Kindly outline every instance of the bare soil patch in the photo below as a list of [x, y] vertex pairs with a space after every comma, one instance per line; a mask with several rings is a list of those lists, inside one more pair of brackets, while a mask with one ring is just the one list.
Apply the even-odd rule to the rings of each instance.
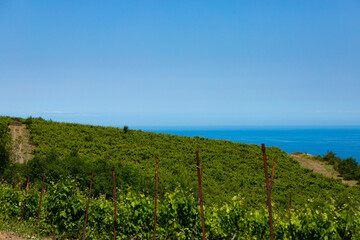
[[[13, 232], [0, 232], [0, 240], [5, 240], [9, 239], [14, 240], [22, 240], [29, 239], [29, 237], [25, 238], [25, 237], [20, 236], [17, 234]], [[47, 240], [51, 240], [48, 238], [44, 239], [42, 238], [40, 239]], [[36, 239], [38, 239], [37, 237]]]
[[301, 167], [310, 169], [316, 172], [328, 177], [337, 179], [341, 179], [343, 183], [349, 184], [351, 186], [357, 185], [357, 181], [353, 180], [345, 180], [341, 177], [338, 175], [340, 175], [333, 167], [333, 166], [317, 160], [314, 160], [312, 155], [308, 154], [304, 154], [294, 153], [289, 155], [300, 163]]
[[0, 240], [10, 239], [15, 240], [22, 240], [26, 238], [22, 238], [15, 234], [16, 233], [6, 232], [0, 232]]
[[24, 240], [27, 238], [21, 237], [15, 233], [11, 232], [0, 232], [0, 240], [10, 239], [15, 240]]
[[9, 125], [10, 131], [11, 129], [12, 141], [11, 146], [13, 158], [14, 158], [16, 162], [23, 163], [24, 163], [33, 158], [32, 150], [36, 147], [30, 144], [30, 133], [28, 129], [26, 129], [26, 125], [18, 122], [13, 122]]

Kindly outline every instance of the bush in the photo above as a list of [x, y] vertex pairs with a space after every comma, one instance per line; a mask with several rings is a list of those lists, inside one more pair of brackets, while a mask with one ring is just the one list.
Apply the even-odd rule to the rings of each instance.
[[328, 151], [326, 155], [323, 156], [323, 160], [328, 163], [332, 165], [337, 165], [341, 160], [341, 158], [335, 155], [337, 154], [332, 151]]
[[124, 133], [127, 133], [128, 131], [128, 126], [126, 124], [123, 128]]
[[11, 164], [10, 153], [8, 148], [9, 146], [10, 139], [9, 134], [9, 130], [8, 125], [9, 121], [6, 117], [5, 119], [0, 119], [0, 174], [4, 173], [5, 169]]

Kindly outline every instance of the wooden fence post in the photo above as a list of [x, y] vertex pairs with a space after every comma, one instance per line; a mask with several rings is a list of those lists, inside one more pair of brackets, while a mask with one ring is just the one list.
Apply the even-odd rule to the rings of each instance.
[[272, 187], [274, 179], [275, 168], [277, 159], [276, 156], [273, 161], [272, 173], [271, 177], [270, 186], [270, 194], [272, 190]]
[[271, 192], [269, 180], [268, 174], [267, 163], [265, 146], [263, 143], [262, 146], [263, 158], [264, 164], [265, 176], [267, 192], [267, 205], [269, 213], [269, 217], [270, 233], [270, 239], [272, 240], [274, 239], [273, 230], [272, 212], [271, 199]]
[[[194, 238], [196, 225], [196, 217], [194, 223], [192, 230], [191, 240], [195, 239]], [[204, 164], [203, 164], [201, 168], [201, 182], [203, 177]], [[197, 202], [198, 204], [200, 201], [200, 191], [198, 191]]]

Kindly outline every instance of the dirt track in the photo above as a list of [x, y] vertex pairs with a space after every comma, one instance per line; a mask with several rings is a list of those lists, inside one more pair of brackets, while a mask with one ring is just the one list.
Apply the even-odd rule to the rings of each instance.
[[[30, 239], [29, 237], [25, 238], [25, 237], [18, 236], [16, 233], [10, 232], [0, 232], [0, 240], [5, 240], [9, 239], [14, 240], [21, 240]], [[39, 238], [45, 240], [51, 240], [48, 238]], [[34, 238], [34, 237], [33, 235], [33, 239], [40, 239], [38, 238]]]
[[26, 238], [19, 237], [19, 236], [14, 233], [10, 232], [0, 232], [0, 240], [10, 239], [15, 240], [25, 240]]
[[13, 156], [16, 162], [22, 163], [26, 162], [32, 158], [33, 157], [32, 152], [32, 151], [35, 147], [31, 145], [29, 140], [30, 134], [29, 130], [27, 129], [25, 124], [18, 124], [16, 125], [10, 125], [9, 128], [11, 129], [12, 141], [12, 150]]
[[292, 157], [300, 163], [301, 167], [310, 169], [325, 176], [338, 179], [341, 179], [343, 183], [350, 184], [348, 185], [353, 186], [357, 184], [357, 181], [351, 180], [344, 180], [341, 176], [340, 178], [339, 173], [334, 170], [333, 166], [325, 164], [325, 163], [320, 161], [311, 159], [314, 156], [307, 154], [290, 154], [291, 158]]

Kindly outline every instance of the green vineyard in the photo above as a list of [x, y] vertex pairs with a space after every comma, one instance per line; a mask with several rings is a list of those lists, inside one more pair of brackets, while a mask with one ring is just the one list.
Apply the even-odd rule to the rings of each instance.
[[[354, 208], [346, 204], [337, 208], [335, 201], [323, 202], [322, 206], [313, 207], [310, 199], [307, 205], [299, 209], [291, 209], [291, 216], [288, 209], [281, 212], [275, 211], [273, 215], [274, 221], [274, 233], [275, 239], [342, 239], [348, 227], [347, 239], [360, 239], [360, 216], [358, 212], [354, 217]], [[87, 198], [86, 193], [79, 190], [72, 180], [65, 180], [58, 184], [53, 183], [47, 184], [46, 191], [43, 197], [38, 233], [50, 237], [54, 230], [56, 235], [71, 239], [81, 239], [83, 230]], [[217, 207], [205, 206], [204, 210], [206, 235], [208, 239], [269, 239], [269, 223], [266, 205], [254, 209], [250, 209], [244, 206], [244, 198], [239, 195], [234, 197], [227, 203]], [[199, 206], [194, 196], [179, 189], [166, 194], [158, 202], [157, 224], [156, 239], [191, 239], [192, 234], [195, 239], [202, 239], [201, 224]], [[151, 239], [153, 234], [154, 199], [143, 194], [135, 192], [130, 189], [122, 190], [117, 190], [117, 216], [116, 229], [117, 239]], [[112, 239], [114, 223], [114, 202], [101, 195], [90, 200], [88, 220], [86, 232], [86, 239]], [[13, 224], [13, 229], [19, 228], [22, 207], [24, 202], [25, 191], [16, 189], [7, 184], [0, 184], [1, 223], [9, 227]], [[33, 229], [36, 224], [40, 194], [37, 188], [31, 188], [27, 196], [24, 211], [24, 222], [21, 227]]]
[[[204, 166], [202, 177], [205, 230], [207, 239], [269, 239], [270, 233], [263, 159], [260, 146], [196, 137], [192, 138], [109, 127], [54, 122], [31, 118], [25, 119], [0, 117], [1, 162], [0, 210], [2, 229], [30, 232], [44, 236], [54, 236], [65, 239], [81, 239], [85, 220], [91, 172], [94, 171], [94, 176], [85, 235], [86, 239], [112, 239], [114, 224], [114, 201], [112, 165], [116, 173], [117, 220], [115, 225], [117, 239], [152, 239], [154, 224], [155, 169], [156, 159], [159, 159], [159, 174], [156, 234], [156, 239], [202, 239], [202, 228], [200, 208], [198, 201], [198, 181], [195, 152], [199, 151], [201, 162]], [[356, 212], [360, 197], [360, 188], [341, 183], [341, 180], [329, 178], [300, 167], [298, 162], [276, 147], [267, 147], [266, 152], [270, 178], [273, 159], [277, 157], [276, 166], [271, 193], [274, 239], [351, 239], [360, 239], [360, 214]], [[11, 140], [8, 126], [13, 120], [25, 124], [30, 133], [30, 140], [34, 147], [32, 159], [23, 164], [12, 161]], [[38, 218], [42, 181], [44, 172], [46, 175], [41, 210]], [[29, 191], [25, 195], [28, 178], [30, 177]], [[292, 195], [290, 208], [290, 194]]]

